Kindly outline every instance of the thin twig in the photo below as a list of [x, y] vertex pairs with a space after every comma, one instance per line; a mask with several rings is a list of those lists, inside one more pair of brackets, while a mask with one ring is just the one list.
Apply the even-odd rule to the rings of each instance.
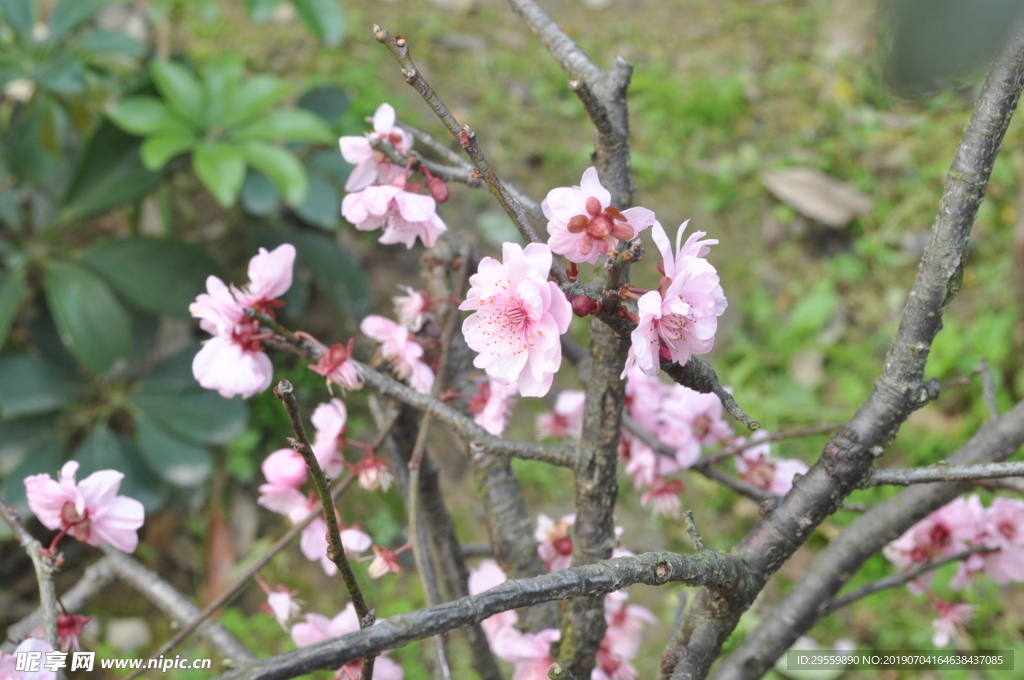
[[916, 484], [956, 481], [967, 481], [1024, 476], [1024, 461], [990, 463], [956, 466], [943, 464], [914, 468], [874, 468], [862, 483], [863, 487], [890, 485], [906, 486]]
[[707, 549], [707, 548], [696, 526], [692, 511], [688, 510], [684, 512], [684, 518], [688, 535], [689, 535], [696, 551], [701, 552]]

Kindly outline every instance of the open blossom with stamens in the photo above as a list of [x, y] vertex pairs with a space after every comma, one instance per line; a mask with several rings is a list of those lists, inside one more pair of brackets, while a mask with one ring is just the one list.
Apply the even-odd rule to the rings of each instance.
[[579, 438], [582, 433], [585, 396], [584, 392], [579, 390], [565, 390], [558, 394], [553, 412], [539, 414], [536, 418], [537, 439], [542, 440], [550, 436], [560, 440], [568, 437]]
[[376, 315], [369, 315], [360, 323], [360, 330], [369, 337], [381, 343], [381, 354], [384, 359], [393, 362], [394, 372], [402, 380], [408, 379], [410, 386], [425, 394], [430, 394], [434, 381], [434, 374], [430, 367], [423, 361], [424, 352], [422, 346], [411, 336], [407, 328], [387, 318]]
[[674, 361], [681, 365], [685, 364], [691, 356], [707, 353], [713, 348], [718, 316], [725, 312], [727, 304], [716, 269], [701, 256], [715, 240], [701, 240], [705, 232], [695, 232], [684, 245], [680, 242], [687, 223], [683, 222], [677, 233], [676, 245], [677, 251], [674, 255], [667, 235], [660, 224], [655, 224], [651, 232], [663, 256], [662, 267], [664, 274], [658, 289], [647, 292], [638, 299], [638, 324], [631, 334], [631, 345], [623, 374], [623, 378], [634, 364], [649, 375], [655, 375], [660, 369], [660, 361], [664, 359]]
[[516, 383], [522, 396], [545, 396], [561, 363], [560, 336], [566, 332], [572, 317], [571, 306], [556, 284], [548, 280], [552, 259], [551, 251], [543, 244], [532, 243], [523, 248], [513, 243], [504, 243], [502, 262], [487, 256], [480, 262], [477, 273], [470, 278], [471, 287], [460, 309], [474, 311], [464, 322], [462, 329], [468, 346], [479, 354], [473, 363], [496, 381], [507, 385]]
[[590, 166], [583, 175], [580, 187], [561, 187], [551, 190], [541, 205], [544, 214], [548, 221], [549, 245], [553, 253], [563, 255], [573, 263], [596, 263], [598, 257], [614, 249], [619, 241], [632, 239], [645, 228], [657, 223], [653, 212], [645, 208], [636, 207], [621, 211], [611, 206], [611, 193], [600, 184], [596, 168]]
[[248, 270], [250, 283], [240, 288], [230, 288], [214, 275], [207, 278], [207, 293], [199, 295], [189, 309], [192, 316], [200, 319], [201, 328], [214, 336], [205, 342], [193, 362], [193, 374], [203, 387], [216, 390], [226, 398], [240, 395], [247, 398], [268, 388], [272, 377], [272, 364], [262, 349], [258, 322], [246, 316], [244, 309], [250, 307], [263, 314], [273, 315], [274, 309], [284, 304], [275, 299], [287, 291], [291, 284], [295, 252], [294, 245], [284, 244], [272, 251], [261, 248], [258, 254], [251, 259]]
[[377, 109], [373, 118], [373, 132], [362, 136], [344, 136], [339, 139], [340, 150], [346, 161], [355, 165], [345, 184], [345, 190], [349, 192], [358, 191], [377, 181], [381, 174], [388, 174], [392, 166], [383, 152], [376, 150], [371, 146], [370, 139], [388, 141], [399, 153], [406, 154], [413, 147], [413, 138], [408, 132], [396, 125], [396, 116], [394, 108], [389, 103], [382, 103]]
[[436, 213], [436, 201], [430, 196], [414, 192], [415, 186], [396, 186], [391, 184], [369, 186], [359, 192], [346, 194], [342, 202], [342, 214], [357, 230], [368, 231], [384, 228], [378, 242], [382, 244], [402, 243], [411, 249], [418, 237], [428, 247], [432, 247], [447, 227]]
[[138, 530], [144, 522], [144, 510], [142, 502], [117, 494], [125, 474], [112, 470], [103, 470], [95, 472], [79, 482], [75, 479], [79, 466], [77, 461], [68, 461], [62, 468], [56, 481], [45, 473], [26, 477], [24, 483], [29, 507], [43, 525], [50, 529], [63, 531], [80, 541], [96, 546], [106, 543], [123, 552], [132, 553], [138, 545]]
[[538, 552], [549, 571], [558, 571], [571, 566], [573, 546], [573, 540], [570, 533], [570, 527], [575, 523], [575, 515], [571, 514], [563, 517], [556, 523], [545, 514], [541, 513], [538, 517], [538, 525], [534, 535], [539, 542]]

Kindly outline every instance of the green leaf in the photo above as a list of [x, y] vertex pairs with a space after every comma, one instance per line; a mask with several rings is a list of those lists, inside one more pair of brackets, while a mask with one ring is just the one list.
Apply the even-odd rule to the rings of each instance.
[[349, 104], [348, 96], [343, 88], [331, 85], [314, 88], [307, 91], [301, 96], [297, 103], [298, 107], [315, 113], [327, 123], [333, 126], [348, 108]]
[[222, 207], [231, 207], [236, 201], [245, 177], [245, 157], [242, 150], [236, 145], [224, 143], [203, 144], [196, 148], [192, 156], [193, 169], [200, 180]]
[[104, 281], [83, 266], [67, 262], [54, 262], [47, 267], [44, 284], [48, 304], [63, 343], [81, 364], [95, 374], [106, 374], [120, 359], [123, 363], [131, 352], [132, 342], [129, 317]]
[[277, 207], [280, 196], [273, 183], [263, 174], [252, 169], [247, 175], [241, 193], [241, 201], [243, 209], [250, 214], [264, 217], [273, 213]]
[[99, 423], [93, 428], [75, 451], [74, 458], [80, 465], [78, 476], [79, 480], [95, 472], [102, 470], [114, 470], [125, 474], [117, 494], [141, 501], [147, 512], [153, 512], [165, 504], [170, 490], [157, 479], [144, 463], [140, 454], [131, 441], [111, 431], [106, 423]]
[[189, 150], [199, 142], [192, 133], [161, 133], [156, 136], [147, 138], [141, 145], [141, 158], [146, 168], [152, 171], [159, 170], [176, 157]]
[[0, 277], [0, 348], [2, 348], [6, 340], [12, 324], [21, 306], [27, 286], [23, 271], [17, 271], [4, 276]]
[[117, 31], [95, 30], [87, 33], [76, 39], [76, 45], [88, 56], [108, 54], [114, 54], [137, 58], [145, 55], [146, 48], [143, 44], [127, 35]]
[[122, 131], [112, 122], [105, 120], [99, 125], [75, 160], [75, 166], [61, 205], [58, 221], [64, 221], [88, 218], [125, 203], [139, 199], [158, 187], [165, 177], [163, 173], [152, 172], [144, 167], [139, 152], [141, 142], [139, 138]]
[[250, 19], [255, 23], [264, 23], [270, 19], [276, 7], [280, 4], [280, 0], [245, 0]]
[[128, 401], [143, 411], [163, 428], [173, 435], [198, 444], [226, 444], [243, 433], [248, 419], [248, 411], [245, 401], [239, 398], [227, 399], [212, 391], [200, 389], [184, 392], [154, 392], [144, 387], [132, 395]]
[[151, 393], [194, 392], [199, 390], [198, 383], [192, 372], [192, 361], [200, 349], [200, 344], [191, 344], [179, 353], [165, 360], [156, 366], [139, 381], [140, 390]]
[[183, 120], [196, 125], [201, 125], [203, 120], [202, 113], [203, 99], [200, 84], [193, 73], [186, 67], [176, 62], [159, 60], [154, 60], [150, 65], [150, 72], [157, 89], [169, 108]]
[[309, 177], [309, 190], [305, 200], [295, 208], [296, 213], [304, 220], [319, 227], [329, 230], [333, 230], [337, 228], [339, 221], [339, 208], [341, 199], [334, 187], [318, 175], [312, 173]]
[[51, 13], [49, 19], [49, 40], [56, 45], [67, 33], [72, 31], [90, 18], [106, 5], [114, 0], [60, 0]]
[[0, 462], [5, 470], [17, 465], [24, 458], [27, 453], [53, 437], [56, 418], [55, 414], [43, 414], [34, 416], [22, 417], [8, 421], [0, 421]]
[[317, 115], [303, 109], [282, 109], [273, 111], [249, 124], [234, 130], [233, 137], [241, 139], [253, 139], [296, 142], [333, 143], [336, 137], [330, 127]]
[[64, 94], [77, 94], [83, 91], [85, 87], [85, 66], [83, 62], [70, 52], [58, 52], [35, 71], [33, 78], [40, 86], [53, 92]]
[[204, 481], [212, 471], [213, 463], [211, 452], [207, 449], [175, 436], [164, 429], [145, 413], [137, 413], [135, 419], [136, 423], [136, 441], [145, 463], [161, 478], [174, 486], [189, 487], [196, 486]]
[[50, 412], [59, 409], [72, 400], [84, 394], [89, 387], [76, 376], [53, 364], [21, 354], [0, 354], [0, 384], [17, 388], [0, 390], [0, 419], [7, 420], [23, 416]]
[[305, 199], [309, 187], [307, 175], [300, 161], [289, 151], [281, 147], [250, 141], [245, 144], [243, 148], [247, 162], [266, 176], [275, 186], [282, 196], [285, 203], [292, 206], [297, 205]]
[[286, 238], [296, 246], [299, 257], [311, 271], [318, 286], [332, 304], [340, 311], [352, 319], [360, 318], [369, 310], [370, 296], [369, 285], [363, 272], [356, 262], [330, 238], [317, 234], [295, 230]]
[[337, 0], [291, 0], [300, 17], [310, 30], [328, 47], [335, 47], [341, 44], [345, 31], [345, 17], [341, 6]]
[[125, 238], [96, 241], [83, 252], [81, 261], [100, 276], [123, 297], [139, 308], [152, 313], [182, 318], [188, 318], [188, 308], [198, 294], [205, 292], [205, 281], [211, 273], [219, 271], [219, 264], [200, 248], [173, 238], [134, 236]]
[[108, 116], [121, 128], [136, 135], [145, 136], [160, 134], [192, 134], [190, 127], [160, 99], [150, 96], [136, 96], [122, 101], [109, 109]]
[[32, 29], [36, 22], [35, 2], [23, 0], [0, 0], [0, 8], [6, 16], [8, 23], [22, 44], [26, 46], [33, 44]]
[[251, 77], [242, 84], [227, 104], [225, 113], [220, 122], [224, 127], [231, 127], [248, 122], [254, 117], [261, 114], [268, 107], [282, 100], [289, 94], [291, 87], [287, 80], [264, 74], [259, 74]]
[[237, 54], [228, 52], [205, 64], [201, 70], [202, 90], [202, 121], [206, 129], [225, 127], [225, 119], [228, 113], [230, 104], [234, 99], [244, 73], [244, 65], [241, 58]]

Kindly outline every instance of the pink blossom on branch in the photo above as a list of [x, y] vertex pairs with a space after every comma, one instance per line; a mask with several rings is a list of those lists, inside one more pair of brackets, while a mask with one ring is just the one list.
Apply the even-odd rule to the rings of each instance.
[[497, 382], [507, 385], [516, 383], [522, 396], [545, 396], [561, 363], [560, 336], [566, 332], [572, 317], [571, 305], [556, 284], [548, 280], [552, 259], [551, 252], [547, 246], [535, 243], [527, 245], [525, 249], [514, 243], [504, 243], [502, 262], [487, 256], [481, 260], [477, 273], [470, 277], [471, 287], [460, 309], [474, 311], [464, 322], [462, 330], [469, 347], [478, 353], [473, 365], [484, 370]]
[[565, 439], [566, 437], [579, 438], [582, 432], [585, 392], [578, 390], [563, 390], [558, 396], [552, 412], [539, 414], [536, 418], [536, 433], [539, 441], [551, 436], [557, 439]]
[[383, 152], [375, 150], [370, 143], [370, 139], [388, 141], [399, 153], [406, 154], [413, 147], [413, 138], [409, 133], [396, 125], [396, 116], [394, 108], [389, 103], [382, 103], [377, 109], [373, 118], [373, 132], [362, 136], [344, 136], [339, 139], [340, 150], [345, 160], [355, 165], [345, 184], [345, 190], [349, 192], [358, 191], [377, 181], [381, 174], [388, 175], [393, 166], [387, 159]]
[[596, 168], [590, 167], [584, 173], [579, 187], [562, 187], [551, 190], [541, 205], [544, 214], [548, 221], [549, 245], [553, 253], [562, 255], [574, 263], [596, 263], [598, 257], [614, 249], [619, 241], [632, 239], [645, 228], [657, 223], [653, 212], [645, 208], [637, 207], [622, 211], [610, 206], [612, 196], [600, 183]]
[[[306, 615], [305, 620], [292, 626], [291, 636], [297, 646], [304, 647], [355, 632], [360, 629], [358, 617], [353, 606], [350, 602], [344, 610], [332, 619], [320, 614], [312, 613]], [[403, 680], [404, 673], [401, 667], [392, 660], [383, 655], [377, 657], [374, 667], [374, 679], [379, 680]], [[348, 680], [361, 677], [362, 659], [350, 663], [339, 669], [336, 677], [340, 680]]]
[[436, 202], [432, 197], [411, 191], [415, 186], [397, 186], [387, 184], [370, 186], [359, 192], [346, 194], [342, 202], [342, 214], [357, 230], [370, 231], [383, 227], [383, 232], [378, 242], [382, 244], [401, 243], [411, 249], [418, 237], [428, 247], [432, 247], [439, 236], [448, 229], [436, 212]]
[[661, 224], [655, 224], [651, 232], [663, 256], [664, 275], [658, 289], [647, 292], [638, 299], [638, 324], [631, 335], [632, 342], [622, 376], [625, 377], [630, 367], [636, 364], [644, 373], [654, 376], [660, 369], [660, 360], [665, 359], [684, 365], [691, 356], [707, 353], [713, 348], [718, 316], [725, 312], [727, 304], [716, 269], [701, 256], [708, 251], [708, 246], [718, 242], [713, 240], [699, 240], [705, 232], [696, 232], [682, 245], [681, 239], [687, 223], [683, 222], [677, 233], [675, 254]]
[[369, 315], [360, 323], [360, 330], [369, 337], [381, 343], [381, 354], [385, 360], [392, 361], [395, 373], [400, 379], [407, 379], [413, 388], [425, 394], [430, 394], [434, 381], [434, 373], [427, 364], [423, 362], [423, 348], [411, 337], [408, 329], [387, 318], [376, 315]]
[[124, 552], [133, 553], [138, 543], [137, 532], [144, 522], [144, 509], [140, 501], [116, 494], [125, 475], [113, 470], [97, 471], [79, 482], [74, 480], [80, 463], [70, 460], [62, 468], [56, 481], [44, 473], [27, 477], [24, 481], [29, 506], [43, 525], [52, 530], [60, 530], [83, 542], [96, 546], [106, 543]]
[[470, 412], [474, 414], [474, 421], [490, 433], [500, 437], [503, 433], [506, 425], [508, 413], [514, 403], [514, 395], [518, 392], [516, 384], [504, 385], [489, 377], [486, 381], [479, 385], [477, 394], [471, 400], [468, 408]]

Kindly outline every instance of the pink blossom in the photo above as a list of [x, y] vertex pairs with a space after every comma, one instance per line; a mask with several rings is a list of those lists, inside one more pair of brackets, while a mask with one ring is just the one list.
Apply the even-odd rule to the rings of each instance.
[[489, 377], [486, 382], [479, 385], [479, 392], [471, 401], [469, 405], [469, 411], [474, 414], [474, 422], [495, 436], [501, 436], [505, 429], [508, 412], [514, 402], [514, 396], [517, 392], [516, 384], [504, 385]]
[[87, 624], [91, 621], [91, 617], [60, 612], [58, 616], [58, 643], [62, 651], [80, 650], [79, 637]]
[[370, 143], [370, 139], [387, 141], [400, 153], [405, 154], [412, 148], [413, 138], [407, 131], [395, 125], [396, 117], [393, 107], [387, 103], [382, 103], [377, 109], [373, 118], [373, 132], [363, 136], [344, 136], [339, 139], [340, 150], [346, 161], [355, 165], [346, 182], [345, 190], [349, 192], [360, 190], [377, 181], [379, 175], [388, 173], [390, 164], [383, 152], [375, 150]]
[[403, 187], [387, 184], [369, 186], [359, 192], [346, 194], [342, 202], [342, 214], [357, 230], [372, 231], [384, 226], [384, 230], [378, 242], [382, 244], [402, 243], [411, 249], [418, 237], [427, 247], [432, 247], [439, 236], [448, 229], [436, 212], [436, 202], [431, 196], [412, 192]]
[[423, 349], [415, 340], [410, 338], [409, 331], [406, 327], [384, 317], [376, 315], [369, 315], [360, 323], [360, 330], [369, 337], [381, 343], [381, 354], [385, 360], [392, 361], [395, 373], [402, 380], [408, 379], [411, 386], [419, 392], [430, 394], [434, 381], [434, 374], [428, 365], [423, 362]]
[[[996, 498], [990, 507], [980, 513], [981, 522], [974, 525], [975, 534], [966, 539], [971, 545], [988, 547], [993, 550], [974, 554], [963, 561], [951, 584], [955, 588], [964, 588], [970, 585], [973, 576], [983, 571], [999, 585], [1024, 581], [1024, 501], [1002, 498]], [[979, 515], [980, 501], [976, 493], [965, 499], [958, 499], [952, 507], [961, 511], [968, 517], [975, 518]]]
[[653, 488], [658, 478], [676, 473], [681, 469], [675, 458], [659, 454], [638, 439], [632, 438], [628, 446], [629, 457], [624, 471], [633, 477], [635, 489]]
[[350, 339], [346, 346], [336, 342], [328, 349], [311, 335], [300, 331], [295, 335], [309, 341], [321, 350], [321, 355], [317, 363], [308, 365], [309, 369], [318, 374], [326, 377], [329, 391], [332, 382], [338, 385], [344, 390], [353, 390], [360, 389], [363, 385], [363, 381], [354, 365], [350, 360], [354, 349], [354, 339]]
[[662, 406], [661, 413], [663, 421], [671, 423], [685, 423], [695, 441], [705, 447], [715, 445], [733, 437], [732, 427], [723, 419], [723, 409], [721, 401], [718, 396], [712, 393], [701, 393], [679, 384], [675, 384], [670, 389], [669, 393]]
[[[488, 559], [482, 561], [476, 569], [471, 569], [468, 581], [469, 595], [476, 595], [489, 590], [504, 583], [507, 579], [506, 575], [496, 561]], [[480, 624], [492, 646], [497, 633], [504, 628], [514, 626], [518, 621], [518, 614], [513, 610], [508, 610], [494, 615], [484, 620]]]
[[935, 605], [939, 615], [933, 622], [934, 633], [933, 644], [937, 647], [944, 647], [948, 646], [953, 635], [964, 632], [965, 627], [973, 618], [977, 607], [969, 604], [954, 604], [941, 601], [937, 601]]
[[[54, 680], [56, 676], [56, 670], [48, 670], [44, 665], [47, 654], [55, 651], [50, 643], [38, 637], [27, 637], [19, 644], [11, 655], [7, 655], [0, 651], [0, 680]], [[18, 655], [31, 655], [29, 659], [34, 658], [38, 663], [29, 662], [33, 670], [18, 670]]]
[[[344, 610], [332, 619], [313, 613], [305, 615], [305, 620], [292, 626], [291, 635], [295, 644], [300, 647], [312, 645], [358, 631], [360, 627], [358, 617], [353, 606], [350, 602]], [[402, 669], [392, 660], [383, 655], [377, 657], [374, 667], [374, 679], [379, 680], [403, 680], [404, 674]], [[336, 675], [339, 680], [359, 679], [360, 675], [362, 659], [346, 664]]]
[[239, 395], [248, 398], [267, 389], [272, 381], [273, 368], [269, 357], [263, 352], [256, 336], [258, 328], [254, 321], [236, 324], [226, 335], [217, 335], [204, 342], [203, 346], [192, 362], [193, 375], [203, 388], [216, 390], [222, 397], [229, 398]]
[[534, 535], [539, 542], [538, 552], [549, 572], [561, 570], [571, 566], [573, 547], [573, 542], [570, 532], [570, 528], [575, 522], [575, 514], [566, 515], [556, 523], [544, 513], [538, 515], [538, 525]]
[[407, 294], [403, 296], [397, 296], [393, 298], [395, 313], [400, 323], [413, 332], [419, 331], [425, 322], [431, 306], [429, 295], [426, 291], [418, 291], [406, 286], [402, 286]]
[[565, 390], [558, 394], [553, 412], [539, 414], [536, 418], [537, 439], [542, 440], [549, 437], [560, 439], [568, 437], [579, 438], [582, 434], [585, 393], [579, 390]]
[[261, 466], [263, 473], [269, 484], [279, 486], [286, 486], [296, 488], [301, 487], [308, 477], [308, 471], [304, 460], [300, 454], [290, 448], [282, 448], [269, 455], [263, 462]]
[[144, 510], [140, 501], [116, 494], [125, 475], [113, 470], [96, 471], [77, 484], [75, 478], [80, 463], [69, 461], [62, 467], [56, 482], [46, 473], [27, 477], [24, 481], [29, 506], [43, 525], [50, 529], [63, 531], [80, 541], [96, 546], [106, 543], [124, 552], [133, 553], [138, 543], [137, 532], [144, 522]]
[[592, 166], [584, 172], [580, 186], [555, 188], [548, 193], [541, 206], [544, 214], [548, 220], [549, 245], [552, 252], [563, 255], [573, 263], [596, 263], [598, 257], [614, 249], [620, 240], [630, 240], [645, 228], [657, 223], [653, 212], [645, 208], [637, 207], [622, 211], [610, 206], [612, 196], [600, 183], [596, 169]]
[[681, 502], [679, 496], [685, 489], [683, 482], [678, 479], [669, 480], [659, 476], [654, 478], [650, 490], [642, 495], [641, 504], [646, 507], [650, 502], [654, 516], [661, 515], [678, 519], [681, 508]]
[[471, 287], [460, 309], [474, 311], [464, 322], [462, 330], [469, 347], [479, 353], [473, 363], [502, 385], [516, 383], [522, 396], [545, 396], [561, 363], [560, 335], [566, 332], [572, 317], [571, 306], [556, 284], [548, 280], [552, 259], [550, 250], [543, 244], [528, 244], [524, 250], [518, 244], [504, 243], [502, 263], [491, 257], [482, 258], [477, 273], [470, 278]]
[[368, 569], [368, 573], [371, 578], [375, 579], [389, 573], [398, 573], [402, 570], [397, 560], [397, 553], [381, 546], [373, 545], [373, 551], [375, 556]]
[[381, 489], [386, 492], [389, 488], [394, 479], [388, 468], [387, 462], [383, 459], [376, 457], [371, 452], [366, 452], [354, 467], [354, 471], [358, 474], [360, 486], [365, 490], [374, 491]]
[[320, 466], [326, 475], [333, 478], [338, 476], [344, 468], [344, 460], [342, 452], [347, 444], [347, 410], [344, 403], [339, 398], [333, 398], [328, 402], [318, 405], [311, 416], [310, 421], [315, 429], [313, 448], [314, 454]]
[[[785, 495], [792, 487], [795, 475], [805, 475], [809, 468], [801, 461], [794, 459], [773, 459], [770, 455], [770, 443], [766, 441], [761, 444], [744, 449], [736, 458], [736, 466], [741, 478], [748, 483], [777, 495]], [[768, 434], [762, 430], [753, 436], [751, 440], [759, 440]]]
[[629, 596], [621, 590], [607, 594], [604, 601], [607, 630], [597, 652], [597, 664], [591, 680], [634, 680], [637, 676], [637, 672], [630, 662], [637, 657], [645, 627], [650, 624], [657, 623], [656, 617], [646, 607], [625, 604]]
[[536, 633], [524, 633], [513, 627], [505, 627], [497, 633], [492, 643], [492, 648], [496, 656], [515, 665], [515, 669], [511, 680], [548, 680], [547, 671], [554, 662], [551, 656], [551, 644], [560, 638], [560, 631], [553, 629], [546, 629]]
[[655, 224], [651, 232], [664, 258], [662, 265], [665, 275], [661, 280], [658, 289], [647, 292], [638, 299], [638, 324], [631, 335], [632, 342], [622, 377], [634, 363], [649, 375], [657, 374], [662, 359], [671, 360], [683, 365], [694, 355], [707, 353], [713, 348], [718, 316], [725, 312], [727, 304], [716, 269], [697, 253], [707, 253], [708, 245], [718, 241], [700, 239], [704, 232], [695, 232], [684, 245], [680, 242], [687, 223], [683, 223], [677, 233], [677, 252], [673, 254], [666, 234], [660, 224]]
[[250, 307], [264, 313], [273, 308], [281, 305], [274, 300], [284, 294], [292, 284], [294, 262], [296, 255], [295, 246], [286, 243], [269, 252], [264, 248], [260, 248], [258, 254], [251, 259], [248, 268], [249, 284], [234, 292], [234, 296], [242, 307]]
[[275, 618], [283, 628], [290, 621], [297, 618], [301, 612], [302, 601], [295, 598], [294, 595], [281, 585], [277, 590], [268, 594], [266, 605], [268, 610]]

